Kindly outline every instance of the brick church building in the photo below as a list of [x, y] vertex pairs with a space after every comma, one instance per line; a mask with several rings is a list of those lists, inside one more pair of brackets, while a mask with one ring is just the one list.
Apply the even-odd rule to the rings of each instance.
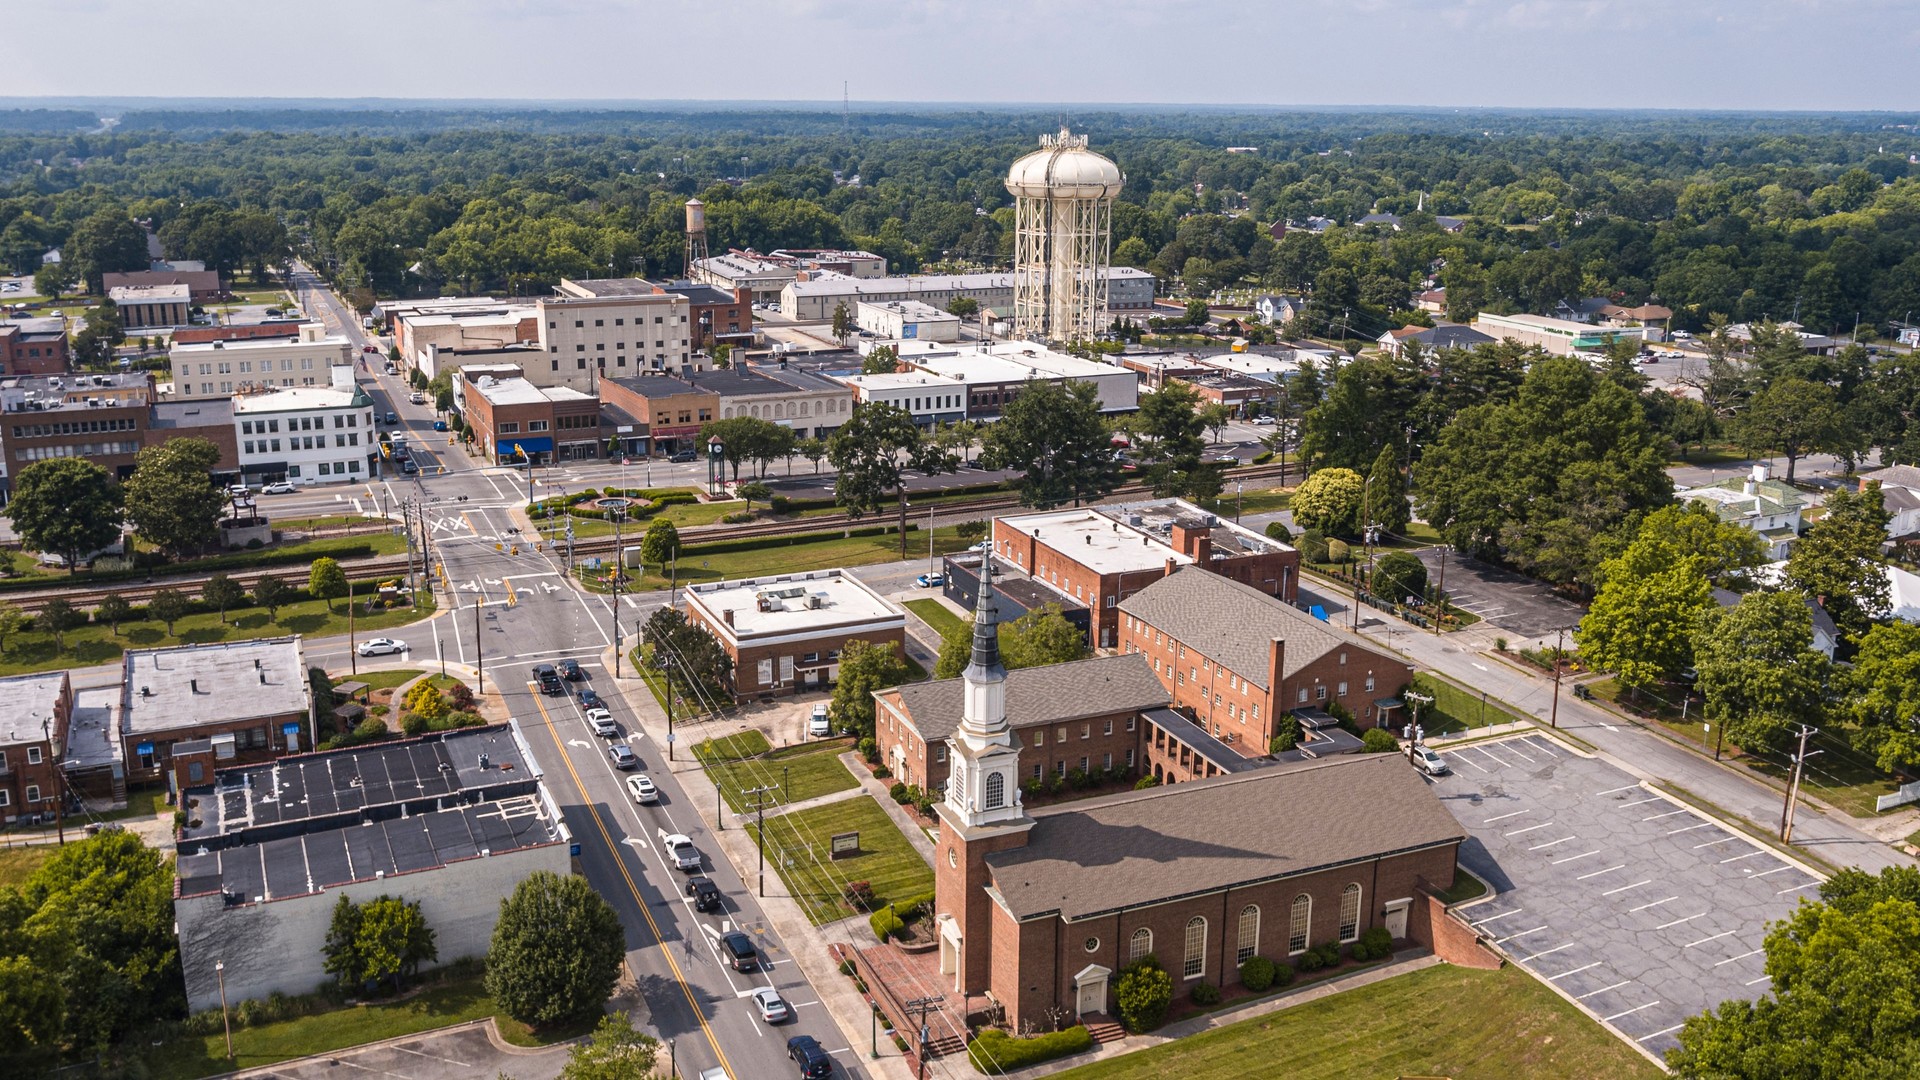
[[980, 591], [970, 663], [964, 673], [960, 723], [946, 740], [950, 777], [938, 814], [936, 908], [941, 972], [957, 995], [988, 997], [1004, 1007], [1008, 1024], [1047, 1026], [1049, 1008], [1078, 1016], [1110, 1014], [1112, 981], [1130, 963], [1153, 954], [1174, 978], [1176, 998], [1201, 981], [1224, 987], [1237, 983], [1239, 964], [1256, 955], [1283, 962], [1327, 941], [1351, 942], [1371, 927], [1384, 926], [1397, 938], [1428, 936], [1426, 891], [1450, 888], [1464, 832], [1402, 756], [1391, 754], [1332, 757], [1071, 802], [1027, 813], [1020, 794], [1023, 744], [1008, 722], [1007, 675], [998, 654], [997, 613], [989, 574]]

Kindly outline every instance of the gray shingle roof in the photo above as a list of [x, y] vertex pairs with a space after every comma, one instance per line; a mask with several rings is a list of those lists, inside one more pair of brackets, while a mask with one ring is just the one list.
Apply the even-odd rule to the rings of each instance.
[[[1013, 728], [1165, 706], [1171, 698], [1143, 655], [1129, 654], [1008, 671], [1006, 688], [1007, 720]], [[921, 738], [929, 742], [947, 738], [957, 728], [963, 708], [963, 682], [959, 677], [903, 685], [880, 694], [896, 693]]]
[[1267, 690], [1271, 640], [1284, 639], [1283, 678], [1339, 647], [1365, 647], [1359, 642], [1280, 600], [1216, 573], [1196, 568], [1184, 568], [1157, 581], [1120, 603], [1120, 610], [1141, 619], [1260, 687]]
[[999, 896], [1017, 919], [1056, 913], [1070, 920], [1321, 870], [1378, 856], [1461, 842], [1466, 833], [1401, 755], [1385, 754], [1334, 758], [1093, 799], [1037, 812], [1025, 846], [986, 856]]

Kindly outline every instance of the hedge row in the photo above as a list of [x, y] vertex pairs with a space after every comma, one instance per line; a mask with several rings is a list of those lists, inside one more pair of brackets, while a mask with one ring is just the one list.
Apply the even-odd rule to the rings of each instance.
[[151, 573], [164, 569], [168, 575], [225, 572], [310, 563], [321, 556], [341, 560], [371, 557], [377, 553], [364, 537], [334, 537], [302, 542], [297, 548], [265, 549], [236, 552], [156, 566], [152, 570], [137, 568], [119, 571], [84, 571], [76, 575], [57, 574], [50, 577], [35, 577], [0, 581], [0, 592], [42, 589], [53, 585], [74, 584], [94, 585], [138, 579], [144, 582]]
[[1060, 1031], [1027, 1038], [1018, 1038], [996, 1028], [985, 1029], [968, 1044], [968, 1060], [978, 1072], [990, 1075], [999, 1075], [1033, 1065], [1090, 1050], [1095, 1044], [1086, 1026], [1078, 1025]]
[[[219, 608], [205, 602], [198, 589], [180, 589], [187, 601], [183, 615], [218, 613]], [[364, 605], [368, 598], [376, 594], [377, 581], [356, 581], [353, 586], [355, 603]], [[152, 620], [149, 604], [135, 604], [130, 607], [129, 614], [123, 619], [122, 623]], [[280, 606], [285, 607], [298, 603], [314, 600], [305, 587], [291, 586], [287, 598]], [[253, 600], [253, 591], [247, 588], [243, 599], [227, 609], [230, 614], [260, 607]], [[107, 621], [99, 618], [97, 609], [90, 611], [90, 621], [98, 625], [109, 625]], [[335, 599], [334, 606], [344, 613], [348, 598], [344, 596]], [[29, 629], [35, 628], [30, 621]]]
[[[789, 498], [785, 496], [775, 496], [777, 512], [793, 512], [834, 507], [840, 505], [836, 499], [831, 497], [807, 498]], [[939, 493], [942, 497], [1005, 493], [1009, 489], [1004, 482], [992, 481], [941, 489]]]
[[879, 941], [884, 942], [891, 936], [900, 934], [906, 922], [897, 912], [910, 912], [922, 905], [930, 906], [935, 900], [934, 892], [927, 892], [895, 900], [873, 912], [869, 918], [870, 926]]
[[[896, 530], [893, 524], [859, 527], [849, 531], [835, 530], [812, 533], [781, 535], [716, 542], [699, 545], [685, 545], [679, 551], [682, 560], [703, 555], [753, 550], [777, 546], [783, 546], [837, 540], [845, 536], [857, 538], [893, 534]], [[910, 522], [906, 528], [909, 533], [918, 531], [918, 525]]]

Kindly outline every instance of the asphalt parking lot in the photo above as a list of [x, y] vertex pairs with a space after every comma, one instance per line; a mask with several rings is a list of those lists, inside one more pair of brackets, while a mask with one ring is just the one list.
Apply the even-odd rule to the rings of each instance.
[[1434, 779], [1436, 792], [1470, 834], [1460, 862], [1496, 888], [1492, 898], [1462, 910], [1464, 917], [1520, 965], [1572, 997], [1628, 1040], [1659, 1056], [1672, 1046], [1685, 1019], [1732, 998], [1753, 998], [1767, 990], [1762, 944], [1768, 923], [1787, 916], [1803, 897], [1816, 897], [1820, 879], [1704, 815], [1638, 783], [1634, 777], [1599, 760], [1583, 757], [1543, 735], [1535, 734], [1443, 751], [1454, 774]]
[[1585, 611], [1578, 605], [1556, 595], [1545, 584], [1455, 553], [1442, 547], [1429, 547], [1414, 552], [1428, 568], [1430, 580], [1440, 581], [1440, 559], [1445, 556], [1445, 587], [1454, 605], [1525, 639], [1552, 636], [1557, 630], [1576, 626]]
[[347, 1076], [391, 1078], [395, 1080], [458, 1080], [469, 1077], [506, 1075], [518, 1080], [547, 1080], [558, 1075], [567, 1060], [571, 1046], [564, 1045], [536, 1050], [504, 1049], [493, 1044], [484, 1026], [470, 1025], [411, 1038], [397, 1039], [241, 1072], [243, 1080], [315, 1080]]

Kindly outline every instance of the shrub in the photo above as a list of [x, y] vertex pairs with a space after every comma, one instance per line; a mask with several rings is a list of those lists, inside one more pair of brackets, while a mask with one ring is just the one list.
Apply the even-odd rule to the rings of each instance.
[[933, 817], [933, 810], [936, 800], [931, 793], [923, 792], [913, 800], [913, 806], [920, 815], [927, 817]]
[[1191, 992], [1191, 999], [1196, 1005], [1207, 1006], [1217, 1004], [1221, 999], [1221, 990], [1212, 984], [1203, 981], [1195, 985]]
[[789, 501], [787, 496], [776, 494], [770, 500], [771, 511], [777, 514], [786, 512]]
[[1345, 564], [1351, 559], [1351, 547], [1346, 541], [1335, 539], [1326, 542], [1328, 561], [1337, 564]]
[[857, 746], [857, 750], [869, 764], [879, 761], [879, 756], [876, 741], [870, 737], [859, 739]]
[[1273, 981], [1273, 988], [1283, 988], [1290, 985], [1294, 981], [1296, 974], [1295, 968], [1291, 965], [1283, 962], [1276, 962], [1274, 966]]
[[1293, 539], [1292, 533], [1284, 523], [1276, 520], [1268, 524], [1264, 529], [1264, 533], [1268, 538], [1276, 540], [1282, 543], [1291, 543]]
[[1088, 773], [1078, 768], [1069, 771], [1067, 778], [1069, 786], [1075, 790], [1083, 790], [1091, 785], [1092, 780]]
[[1291, 713], [1286, 713], [1277, 724], [1274, 736], [1270, 739], [1269, 754], [1276, 754], [1295, 749], [1299, 740], [1299, 728], [1297, 718]]
[[839, 966], [839, 971], [843, 976], [852, 977], [855, 975], [857, 969], [854, 960], [848, 958], [843, 960]]
[[1138, 779], [1134, 785], [1134, 790], [1144, 790], [1159, 785], [1160, 781], [1159, 778], [1151, 774], [1145, 774]]
[[891, 775], [890, 769], [882, 765], [875, 765], [872, 770], [873, 776], [877, 779], [888, 779]]
[[[1354, 948], [1355, 959], [1380, 959], [1389, 956], [1392, 951], [1392, 941], [1390, 932], [1383, 927], [1374, 927], [1364, 932]], [[1365, 949], [1365, 956], [1361, 955], [1361, 949]]]
[[383, 737], [387, 732], [386, 724], [380, 719], [375, 717], [368, 717], [360, 722], [353, 732], [354, 737], [361, 741], [369, 741]]
[[843, 899], [858, 911], [870, 911], [875, 903], [875, 895], [870, 883], [864, 880], [849, 883], [843, 890]]
[[1321, 564], [1329, 562], [1329, 545], [1325, 540], [1304, 536], [1294, 545], [1300, 553], [1303, 562], [1312, 564]]
[[997, 1075], [1092, 1049], [1093, 1039], [1085, 1026], [1077, 1025], [1063, 1030], [1027, 1038], [1019, 1038], [997, 1028], [985, 1028], [968, 1046], [968, 1059], [977, 1071], [989, 1075]]
[[1509, 649], [1508, 640], [1503, 636], [1495, 638], [1495, 646], [1496, 650], [1504, 653]]
[[431, 730], [431, 724], [427, 717], [415, 712], [408, 712], [402, 717], [401, 726], [403, 733], [410, 737], [422, 735]]
[[1269, 451], [1263, 451], [1251, 458], [1251, 464], [1258, 466], [1270, 463], [1274, 457], [1273, 453]]
[[1341, 962], [1341, 947], [1338, 942], [1329, 941], [1317, 946], [1313, 951], [1319, 955], [1322, 967], [1335, 967]]
[[1255, 993], [1263, 992], [1273, 985], [1276, 969], [1274, 962], [1263, 957], [1254, 956], [1240, 966], [1239, 975], [1242, 985], [1248, 990]]
[[1173, 986], [1171, 978], [1154, 956], [1150, 955], [1124, 968], [1115, 985], [1115, 1004], [1123, 1024], [1129, 1031], [1137, 1034], [1155, 1029], [1163, 1023], [1172, 998]]
[[1426, 567], [1417, 557], [1405, 551], [1393, 551], [1381, 557], [1374, 570], [1370, 590], [1385, 599], [1398, 603], [1409, 597], [1419, 597], [1425, 594], [1428, 578]]
[[1297, 961], [1299, 971], [1309, 973], [1318, 971], [1326, 965], [1324, 959], [1317, 949], [1311, 949], [1300, 955]]
[[904, 922], [896, 913], [895, 908], [890, 905], [879, 908], [870, 914], [869, 919], [870, 926], [879, 941], [884, 942], [891, 936], [899, 934], [904, 929]]
[[889, 788], [889, 796], [895, 803], [905, 803], [907, 800], [907, 785], [903, 782], [895, 781]]
[[1366, 730], [1362, 737], [1363, 752], [1368, 753], [1394, 752], [1398, 749], [1397, 740], [1386, 730], [1378, 728]]

